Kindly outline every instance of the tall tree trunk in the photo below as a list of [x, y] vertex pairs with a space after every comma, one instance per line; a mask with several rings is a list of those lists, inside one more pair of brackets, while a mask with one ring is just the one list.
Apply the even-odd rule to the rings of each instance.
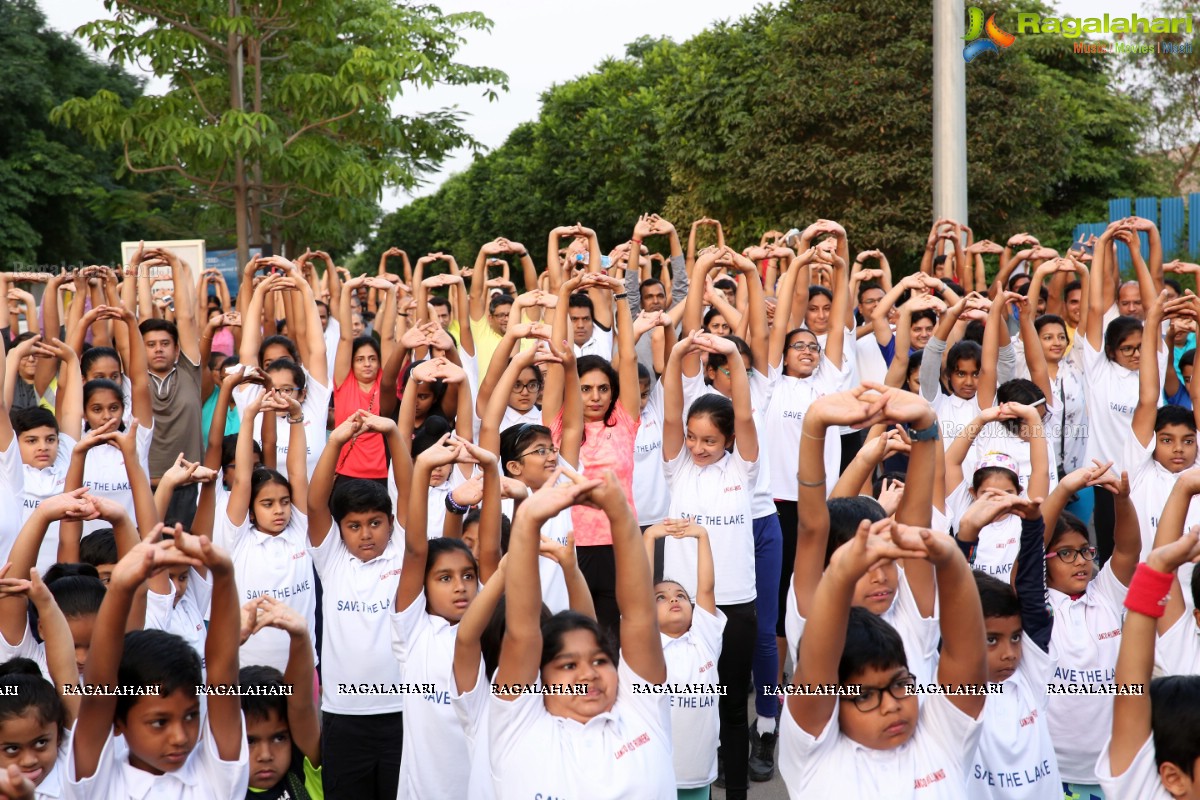
[[[244, 153], [234, 152], [234, 207], [237, 243], [237, 256], [239, 269], [249, 261], [248, 210], [248, 188], [245, 171]], [[230, 75], [230, 108], [239, 112], [244, 109], [244, 101], [242, 81], [242, 56], [241, 43], [238, 33], [231, 31], [227, 38], [226, 57]], [[229, 5], [230, 16], [235, 17], [241, 14], [237, 0], [230, 0]]]

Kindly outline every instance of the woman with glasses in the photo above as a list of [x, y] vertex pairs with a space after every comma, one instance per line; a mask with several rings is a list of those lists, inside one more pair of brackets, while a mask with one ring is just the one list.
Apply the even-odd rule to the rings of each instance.
[[[1159, 337], [1158, 332], [1144, 333], [1142, 321], [1133, 317], [1121, 316], [1106, 320], [1108, 305], [1115, 299], [1116, 241], [1122, 242], [1130, 249], [1142, 296], [1143, 308], [1150, 309], [1159, 287], [1141, 254], [1139, 237], [1126, 219], [1110, 224], [1095, 246], [1087, 300], [1085, 334], [1079, 342], [1083, 364], [1085, 400], [1089, 413], [1087, 458], [1104, 462], [1122, 460], [1131, 432], [1132, 419], [1140, 396], [1139, 385], [1140, 352], [1143, 346], [1152, 347], [1159, 361], [1159, 377], [1165, 374], [1166, 350], [1145, 336]], [[1110, 556], [1114, 546], [1114, 510], [1111, 493], [1097, 490], [1094, 494], [1096, 539], [1102, 562]]]
[[[1046, 546], [1047, 600], [1054, 618], [1050, 654], [1058, 663], [1051, 686], [1048, 719], [1066, 795], [1088, 798], [1101, 796], [1095, 766], [1112, 728], [1112, 696], [1098, 692], [1096, 687], [1113, 686], [1127, 589], [1138, 564], [1141, 544], [1136, 508], [1130, 500], [1128, 474], [1119, 477], [1102, 465], [1098, 469], [1077, 471], [1062, 482], [1069, 487], [1054, 492], [1042, 509], [1048, 531], [1053, 531]], [[1071, 484], [1079, 488], [1081, 481], [1110, 494], [1114, 499], [1116, 527], [1113, 556], [1096, 571], [1098, 552], [1090, 543], [1086, 525], [1077, 518], [1059, 512]]]

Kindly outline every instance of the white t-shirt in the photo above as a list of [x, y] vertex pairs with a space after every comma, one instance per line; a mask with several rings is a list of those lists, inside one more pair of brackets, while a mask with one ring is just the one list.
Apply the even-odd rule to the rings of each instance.
[[[810, 377], [801, 379], [781, 374], [776, 381], [765, 416], [765, 426], [759, 428], [760, 446], [763, 439], [769, 438], [771, 443], [766, 452], [770, 468], [770, 490], [775, 499], [794, 501], [798, 498], [797, 475], [804, 417], [812, 403], [821, 396], [841, 391], [849, 379], [850, 371], [845, 366], [841, 371], [822, 353], [818, 367]], [[825, 439], [824, 456], [827, 496], [833, 490], [840, 472], [841, 440], [834, 430], [829, 430]]]
[[[1027, 491], [1032, 470], [1030, 454], [1030, 445], [998, 422], [987, 424], [977, 438], [963, 463], [964, 475], [972, 475], [978, 462], [989, 452], [997, 452], [1009, 455], [1016, 463], [1020, 487], [1024, 495]], [[1053, 445], [1048, 439], [1044, 439], [1049, 471], [1049, 487], [1051, 491], [1058, 485], [1058, 479]]]
[[350, 552], [343, 541], [337, 524], [333, 523], [321, 547], [309, 546], [308, 550], [323, 587], [322, 603], [323, 619], [322, 642], [323, 665], [322, 680], [322, 710], [329, 713], [352, 715], [370, 715], [403, 711], [403, 695], [397, 687], [402, 681], [400, 666], [391, 652], [380, 644], [392, 641], [389, 617], [392, 611], [403, 558], [404, 530], [396, 525], [383, 553], [366, 563]]
[[873, 332], [855, 340], [854, 347], [859, 375], [862, 382], [884, 383], [888, 369], [888, 365], [884, 358]]
[[[205, 613], [209, 606], [212, 592], [212, 581], [208, 575], [202, 576], [193, 568], [189, 568], [189, 578], [183, 595], [176, 606], [174, 590], [164, 595], [148, 590], [144, 629], [157, 629], [178, 635], [190, 644], [201, 659], [202, 668], [205, 666], [205, 650], [206, 636]], [[247, 661], [244, 665], [255, 663]]]
[[[703, 467], [696, 465], [689, 450], [685, 446], [674, 459], [663, 466], [672, 494], [670, 517], [688, 519], [706, 528], [714, 560], [717, 603], [726, 605], [750, 602], [756, 598], [755, 557], [751, 496], [757, 475], [758, 463], [742, 460], [735, 445], [733, 453], [727, 453], [720, 461]], [[695, 598], [697, 574], [697, 544], [695, 539], [664, 539], [664, 576], [681, 584], [691, 597]]]
[[[1158, 636], [1155, 651], [1155, 675], [1159, 676], [1200, 674], [1200, 628], [1192, 614], [1184, 613], [1165, 633]], [[1189, 591], [1183, 588], [1185, 594]]]
[[[713, 783], [717, 776], [717, 750], [719, 742], [718, 694], [695, 693], [670, 695], [670, 711], [675, 779], [678, 788], [699, 788]], [[660, 632], [667, 668], [667, 683], [675, 685], [696, 685], [719, 686], [717, 665], [722, 649], [722, 638], [727, 619], [718, 608], [715, 616], [698, 606], [694, 606], [692, 627], [680, 637], [674, 639]]]
[[[1010, 575], [1020, 547], [1021, 519], [1013, 514], [1008, 514], [980, 529], [972, 568], [1007, 581]], [[965, 479], [946, 499], [947, 509], [951, 519], [960, 520], [973, 501], [969, 491], [970, 484]]]
[[526, 693], [511, 701], [495, 697], [489, 698], [488, 729], [491, 769], [497, 799], [528, 800], [532, 798], [588, 798], [592, 800], [675, 800], [677, 793], [672, 761], [669, 697], [635, 689], [650, 685], [622, 661], [618, 664], [619, 688], [613, 710], [594, 717], [585, 724], [547, 712], [541, 695]]
[[663, 471], [662, 446], [664, 413], [662, 383], [656, 380], [650, 390], [648, 401], [640, 416], [640, 424], [635, 435], [633, 486], [635, 506], [638, 512], [638, 524], [644, 526], [657, 524], [666, 519], [670, 509], [670, 490]]
[[[750, 388], [753, 418], [755, 422], [759, 452], [757, 462], [758, 472], [751, 501], [753, 520], [777, 514], [771, 487], [770, 433], [766, 423], [766, 411], [770, 404], [773, 391], [781, 372], [777, 367], [769, 367], [769, 374], [765, 376], [756, 369], [750, 369]], [[705, 394], [720, 394], [715, 388], [704, 384], [703, 373], [693, 377], [684, 376], [683, 383], [684, 399], [684, 423], [694, 400]]]
[[323, 333], [326, 349], [327, 375], [331, 376], [335, 374], [335, 370], [337, 354], [337, 350], [340, 340], [340, 322], [330, 313], [327, 325]]
[[[22, 461], [18, 439], [15, 434], [7, 449], [0, 452], [0, 490], [9, 498], [23, 497], [25, 466]], [[22, 504], [11, 502], [0, 503], [0, 555], [6, 562], [26, 517]]]
[[[21, 507], [22, 511], [21, 525], [28, 521], [34, 511], [44, 499], [63, 493], [65, 489], [65, 482], [76, 440], [64, 433], [60, 432], [57, 454], [54, 463], [47, 468], [39, 469], [23, 464], [23, 487]], [[54, 520], [48, 527], [36, 563], [39, 574], [44, 574], [58, 560], [59, 522]]]
[[[898, 632], [904, 645], [908, 670], [922, 683], [936, 682], [938, 659], [938, 644], [940, 640], [940, 623], [936, 606], [934, 616], [927, 618], [922, 616], [910, 589], [903, 568], [899, 567], [897, 592], [892, 604], [880, 617]], [[789, 587], [785, 617], [785, 631], [789, 655], [794, 662], [798, 655], [798, 647], [807, 620], [799, 614], [795, 592], [794, 583]]]
[[[443, 483], [435, 487], [431, 486], [428, 490], [427, 524], [426, 529], [428, 539], [443, 537], [446, 513], [446, 497], [466, 480], [457, 465], [452, 465], [449, 475]], [[389, 482], [389, 494], [393, 494], [393, 504], [398, 504], [398, 495], [394, 480]]]
[[392, 629], [392, 648], [406, 684], [432, 684], [434, 692], [410, 697], [405, 707], [405, 725], [418, 734], [404, 737], [398, 800], [443, 796], [461, 798], [467, 795], [469, 771], [460, 769], [446, 769], [444, 760], [449, 753], [457, 757], [468, 748], [467, 738], [451, 705], [453, 665], [456, 627], [443, 618], [426, 612], [426, 595], [422, 590], [407, 608], [389, 615]]
[[27, 620], [21, 641], [15, 645], [10, 643], [0, 634], [0, 664], [19, 657], [30, 659], [37, 664], [46, 680], [53, 682], [48, 669], [44, 642], [37, 642]]
[[54, 765], [39, 785], [35, 787], [34, 800], [58, 800], [63, 796], [62, 789], [63, 777], [65, 773], [65, 764], [70, 755], [73, 729], [67, 729], [63, 734], [59, 742], [57, 759]]
[[[1125, 368], [1108, 359], [1104, 352], [1097, 352], [1085, 337], [1077, 334], [1075, 342], [1084, 356], [1084, 391], [1088, 413], [1089, 430], [1087, 457], [1104, 462], [1121, 458], [1126, 440], [1132, 436], [1131, 427], [1133, 415], [1139, 400], [1139, 373]], [[1161, 394], [1167, 354], [1164, 347], [1158, 354], [1159, 390]], [[1152, 343], [1147, 339], [1146, 347]]]
[[966, 400], [955, 395], [948, 395], [939, 390], [937, 395], [931, 402], [940, 424], [944, 447], [948, 450], [957, 437], [964, 432], [980, 413], [980, 407], [976, 396]]
[[495, 796], [491, 775], [488, 741], [488, 714], [491, 685], [481, 664], [474, 687], [469, 691], [462, 692], [456, 681], [452, 669], [450, 679], [451, 705], [467, 739], [467, 753], [470, 760], [470, 770], [466, 797], [470, 800], [492, 800]]
[[92, 777], [77, 779], [73, 752], [67, 760], [62, 785], [64, 800], [81, 800], [139, 798], [162, 800], [244, 800], [249, 782], [249, 753], [243, 720], [241, 726], [241, 748], [236, 761], [224, 761], [220, 757], [209, 727], [202, 718], [199, 741], [179, 770], [158, 775], [134, 767], [128, 763], [128, 751], [120, 747], [114, 735], [110, 733], [101, 753], [97, 767]]
[[[329, 405], [332, 389], [321, 385], [305, 370], [305, 396], [301, 404], [304, 420], [304, 428], [307, 451], [307, 471], [310, 479], [325, 447], [327, 439], [326, 429]], [[291, 425], [286, 421], [286, 415], [276, 415], [276, 470], [287, 477], [287, 454], [289, 446]], [[245, 406], [263, 392], [263, 387], [256, 384], [243, 384], [233, 389], [233, 398], [239, 410], [239, 417]], [[264, 416], [260, 414], [254, 419], [254, 438], [261, 446], [262, 438], [261, 427]]]
[[1080, 468], [1086, 463], [1088, 432], [1088, 416], [1085, 404], [1085, 391], [1082, 373], [1070, 362], [1065, 359], [1060, 362], [1058, 373], [1051, 386], [1053, 395], [1049, 416], [1044, 422], [1045, 437], [1050, 443], [1054, 453], [1051, 468], [1056, 470], [1059, 463], [1063, 464], [1066, 471], [1070, 472]]
[[[253, 526], [248, 518], [240, 525], [231, 524], [227, 515], [216, 522], [219, 530], [217, 544], [228, 550], [234, 564], [239, 606], [266, 593], [288, 605], [307, 621], [310, 629], [316, 631], [316, 595], [313, 562], [308, 555], [307, 541], [308, 519], [296, 508], [292, 506], [289, 524], [277, 535], [264, 533]], [[239, 663], [243, 666], [264, 664], [285, 672], [290, 650], [290, 637], [284, 630], [265, 628], [249, 638], [239, 651]]]
[[1117, 778], [1112, 775], [1110, 756], [1111, 739], [1111, 730], [1104, 732], [1108, 740], [1105, 744], [1095, 767], [1099, 782], [1105, 797], [1120, 800], [1127, 798], [1141, 800], [1172, 800], [1171, 796], [1163, 786], [1159, 775], [1154, 744], [1152, 736], [1148, 736], [1132, 762], [1123, 774]]
[[[123, 454], [118, 447], [108, 444], [101, 444], [89, 449], [85, 463], [83, 484], [90, 495], [108, 498], [120, 504], [125, 510], [130, 520], [136, 522], [134, 499]], [[138, 463], [145, 474], [149, 475], [149, 451], [154, 432], [154, 425], [140, 426], [136, 433], [136, 447]], [[111, 528], [110, 522], [100, 519], [83, 522], [83, 536], [87, 535], [97, 530]]]
[[973, 719], [954, 706], [946, 696], [936, 694], [927, 697], [921, 705], [915, 731], [910, 739], [898, 748], [885, 751], [870, 750], [848, 738], [840, 731], [836, 706], [821, 734], [815, 738], [801, 728], [786, 709], [780, 719], [779, 767], [792, 800], [823, 797], [844, 799], [909, 798], [924, 800], [962, 800], [967, 783], [967, 774], [983, 728], [980, 719]]
[[[1115, 678], [1115, 669], [1122, 633], [1123, 605], [1127, 590], [1114, 575], [1110, 565], [1106, 564], [1078, 600], [1051, 588], [1046, 592], [1054, 620], [1049, 655], [1058, 662], [1051, 683], [1056, 686], [1079, 684], [1112, 685]], [[1063, 782], [1093, 784], [1097, 782], [1095, 770], [1097, 759], [1112, 728], [1113, 697], [1102, 694], [1068, 694], [1052, 693], [1049, 699], [1049, 726], [1059, 759], [1059, 765]]]
[[[1120, 459], [1114, 464], [1117, 471], [1127, 471], [1130, 482], [1130, 499], [1137, 513], [1142, 542], [1140, 560], [1144, 561], [1152, 549], [1160, 518], [1179, 475], [1172, 473], [1153, 458], [1157, 437], [1157, 433], [1152, 437], [1150, 443], [1143, 447], [1137, 440], [1136, 436], [1130, 432]], [[1189, 505], [1184, 528], [1185, 532], [1193, 525], [1200, 523], [1200, 502], [1194, 496]], [[1190, 469], [1200, 463], [1199, 459], [1187, 468]], [[1191, 593], [1185, 589], [1185, 596]]]
[[1027, 634], [1023, 634], [1022, 657], [1015, 673], [1004, 682], [1002, 692], [988, 696], [982, 716], [983, 729], [968, 777], [968, 790], [965, 796], [971, 800], [1062, 800], [1062, 786], [1047, 721], [1048, 696], [1046, 686], [1053, 674], [1055, 663]]

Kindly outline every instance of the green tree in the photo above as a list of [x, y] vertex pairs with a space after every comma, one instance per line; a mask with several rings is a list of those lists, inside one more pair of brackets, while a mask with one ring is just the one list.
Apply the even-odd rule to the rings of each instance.
[[[777, 6], [763, 6], [736, 22], [716, 24], [685, 43], [639, 39], [622, 59], [605, 60], [596, 71], [546, 92], [538, 121], [519, 128], [502, 147], [481, 157], [437, 192], [385, 218], [370, 252], [395, 244], [422, 252], [427, 242], [468, 257], [480, 243], [502, 233], [540, 251], [547, 229], [582, 219], [608, 244], [624, 240], [637, 213], [661, 209], [681, 227], [700, 215], [721, 218], [733, 244], [754, 243], [766, 228], [806, 224], [820, 217], [842, 220], [857, 243], [886, 250], [895, 262], [916, 263], [931, 218], [932, 82], [931, 11], [928, 2], [789, 0]], [[1077, 222], [1103, 218], [1108, 197], [1153, 189], [1152, 171], [1136, 151], [1144, 108], [1115, 89], [1103, 62], [1075, 55], [1062, 37], [1022, 35], [1003, 55], [980, 58], [967, 67], [969, 216], [977, 235], [999, 238], [1025, 228], [1062, 241]], [[985, 9], [1011, 21], [1015, 5], [1006, 0]]]
[[128, 103], [141, 93], [140, 83], [117, 67], [97, 64], [71, 38], [46, 27], [46, 19], [33, 0], [0, 0], [0, 104], [6, 111], [0, 131], [0, 268], [12, 270], [14, 263], [71, 264], [116, 258], [121, 240], [130, 237], [139, 224], [151, 224], [161, 206], [146, 190], [153, 186], [114, 179], [115, 153], [95, 146], [75, 132], [49, 124], [48, 113], [59, 103], [78, 94], [106, 91]]
[[119, 63], [141, 60], [172, 87], [165, 95], [141, 97], [129, 105], [107, 90], [63, 103], [53, 115], [103, 144], [118, 142], [124, 153], [124, 170], [140, 174], [172, 173], [181, 179], [181, 199], [230, 216], [241, 261], [247, 259], [249, 242], [344, 241], [346, 230], [363, 231], [375, 219], [375, 207], [384, 185], [411, 187], [456, 147], [476, 145], [457, 111], [445, 109], [416, 115], [394, 114], [389, 105], [406, 89], [440, 84], [483, 85], [490, 96], [507, 83], [503, 72], [461, 64], [455, 58], [466, 31], [489, 29], [490, 21], [478, 13], [444, 14], [435, 6], [373, 0], [321, 0], [282, 4], [269, 0], [105, 0], [114, 17], [83, 25], [80, 31], [96, 49], [107, 51]]

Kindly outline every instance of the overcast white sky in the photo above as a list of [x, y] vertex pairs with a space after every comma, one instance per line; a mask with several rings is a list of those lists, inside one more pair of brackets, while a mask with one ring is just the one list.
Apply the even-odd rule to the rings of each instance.
[[[459, 55], [461, 62], [498, 68], [509, 75], [509, 91], [491, 104], [473, 87], [440, 87], [402, 98], [400, 109], [410, 113], [455, 105], [471, 114], [465, 125], [487, 147], [498, 147], [517, 124], [537, 118], [541, 91], [587, 72], [606, 57], [623, 55], [625, 44], [643, 35], [665, 35], [682, 42], [717, 20], [741, 17], [760, 3], [755, 0], [541, 0], [442, 0], [440, 5], [445, 12], [476, 10], [485, 13], [495, 23], [491, 33], [472, 33]], [[52, 26], [69, 33], [83, 23], [107, 16], [102, 0], [39, 0]], [[1150, 0], [1062, 0], [1058, 5], [1064, 16], [1125, 15], [1148, 8]], [[466, 152], [454, 155], [418, 194], [431, 193], [446, 176], [470, 166], [470, 155]], [[405, 205], [409, 197], [391, 190], [382, 198], [385, 211]], [[550, 52], [543, 42], [557, 36], [559, 44]], [[163, 91], [165, 84], [151, 84], [148, 91]]]

